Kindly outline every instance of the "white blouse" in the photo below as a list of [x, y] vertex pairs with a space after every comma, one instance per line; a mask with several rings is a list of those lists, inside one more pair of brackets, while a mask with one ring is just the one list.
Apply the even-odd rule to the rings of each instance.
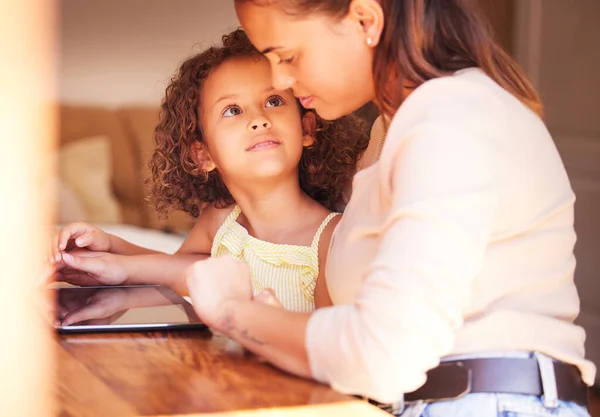
[[579, 301], [573, 278], [575, 265], [573, 215], [574, 196], [563, 165], [547, 129], [537, 115], [479, 70], [474, 68], [424, 83], [407, 98], [392, 120], [380, 160], [355, 176], [352, 197], [333, 238], [326, 271], [327, 286], [335, 306], [318, 310], [307, 323], [306, 344], [313, 377], [342, 392], [365, 395], [383, 402], [391, 402], [424, 384], [426, 371], [436, 366], [444, 356], [499, 351], [539, 351], [580, 367], [585, 383], [593, 384], [596, 367], [584, 358], [585, 331], [572, 323], [579, 311]]

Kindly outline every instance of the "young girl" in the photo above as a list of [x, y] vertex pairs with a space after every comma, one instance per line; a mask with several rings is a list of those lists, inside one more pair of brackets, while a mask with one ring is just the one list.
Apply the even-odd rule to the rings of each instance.
[[[152, 253], [85, 224], [68, 225], [59, 233], [55, 247], [57, 261], [68, 266], [62, 271], [66, 280], [78, 284], [120, 284], [157, 283], [169, 285], [183, 293], [187, 291], [179, 278], [184, 268], [201, 257], [229, 255], [251, 267], [254, 294], [270, 288], [286, 309], [305, 312], [330, 303], [322, 276], [332, 231], [340, 216], [334, 212], [343, 206], [359, 157], [367, 147], [367, 138], [353, 118], [345, 118], [335, 122], [325, 122], [313, 112], [302, 109], [290, 91], [277, 91], [271, 85], [269, 64], [251, 44], [241, 29], [223, 37], [223, 46], [212, 48], [185, 61], [167, 88], [159, 123], [155, 131], [156, 150], [151, 161], [153, 200], [161, 214], [173, 209], [181, 209], [196, 217], [200, 214], [201, 205], [208, 205], [176, 255]], [[88, 248], [94, 252], [62, 252], [71, 247]]]

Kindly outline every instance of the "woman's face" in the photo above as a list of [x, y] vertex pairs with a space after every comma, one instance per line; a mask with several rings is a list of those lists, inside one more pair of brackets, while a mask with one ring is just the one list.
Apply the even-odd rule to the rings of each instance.
[[312, 108], [324, 119], [332, 120], [352, 113], [374, 98], [374, 91], [372, 71], [374, 42], [368, 46], [364, 28], [357, 16], [351, 13], [340, 19], [321, 14], [304, 17], [286, 14], [276, 6], [258, 6], [251, 2], [236, 5], [237, 16], [253, 44], [266, 55], [271, 65], [273, 86], [279, 90], [292, 89], [295, 96], [299, 98], [304, 108]]

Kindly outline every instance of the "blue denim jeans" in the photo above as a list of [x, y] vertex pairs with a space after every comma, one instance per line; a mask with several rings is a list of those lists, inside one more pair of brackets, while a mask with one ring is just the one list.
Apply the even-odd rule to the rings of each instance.
[[404, 417], [590, 417], [588, 411], [580, 405], [570, 402], [559, 401], [557, 408], [546, 408], [539, 397], [526, 395], [510, 394], [476, 393], [467, 395], [459, 399], [450, 401], [444, 401], [426, 404], [419, 403], [407, 406], [399, 416]]
[[[575, 403], [563, 401], [558, 401], [555, 407], [546, 407], [541, 398], [528, 395], [492, 393], [474, 393], [455, 400], [427, 403], [406, 404], [406, 408], [396, 416], [407, 417], [590, 417], [587, 409]], [[532, 352], [497, 352], [487, 354], [456, 356], [445, 360], [458, 360], [471, 358], [492, 357], [538, 357]], [[553, 360], [546, 356], [543, 360]], [[546, 377], [542, 376], [543, 382]]]

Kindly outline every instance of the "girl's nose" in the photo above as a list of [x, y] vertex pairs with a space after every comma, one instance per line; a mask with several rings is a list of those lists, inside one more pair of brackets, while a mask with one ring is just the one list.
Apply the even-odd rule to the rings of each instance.
[[269, 129], [271, 128], [271, 124], [269, 120], [263, 116], [261, 116], [256, 118], [251, 122], [249, 126], [249, 130], [253, 131], [257, 131], [263, 129]]

